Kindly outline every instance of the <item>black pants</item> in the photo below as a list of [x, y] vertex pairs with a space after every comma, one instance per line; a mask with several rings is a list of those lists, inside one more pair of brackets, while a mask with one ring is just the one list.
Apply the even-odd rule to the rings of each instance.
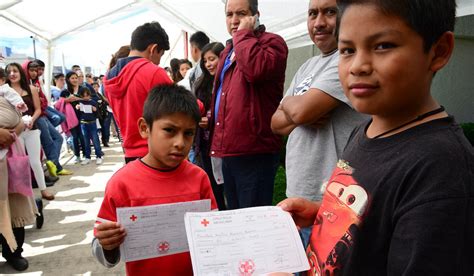
[[224, 180], [224, 186], [225, 196], [227, 200], [227, 208], [231, 210], [235, 209], [258, 206], [267, 206], [272, 205], [274, 182], [276, 173], [279, 163], [279, 153], [271, 153], [267, 154], [263, 154], [222, 157], [223, 164], [222, 169]]
[[13, 253], [10, 249], [3, 235], [0, 235], [0, 240], [2, 247], [2, 256], [7, 260], [14, 258], [18, 258], [21, 257], [21, 253], [23, 252], [22, 246], [24, 242], [25, 236], [25, 231], [24, 227], [19, 227], [21, 228], [13, 228], [13, 233], [18, 246], [16, 250]]

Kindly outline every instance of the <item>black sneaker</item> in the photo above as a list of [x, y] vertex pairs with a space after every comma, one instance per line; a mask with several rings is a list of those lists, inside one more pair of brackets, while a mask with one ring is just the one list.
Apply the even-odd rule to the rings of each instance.
[[38, 210], [38, 211], [40, 215], [36, 217], [36, 225], [37, 229], [41, 229], [44, 223], [43, 208], [43, 204], [42, 199], [37, 198], [36, 201], [37, 206]]
[[47, 182], [54, 183], [58, 181], [59, 179], [60, 178], [56, 176], [56, 177], [48, 175], [45, 175], [45, 181]]
[[16, 257], [9, 259], [7, 259], [7, 263], [14, 269], [18, 271], [23, 271], [27, 269], [29, 265], [27, 260], [24, 258], [20, 256], [21, 257]]

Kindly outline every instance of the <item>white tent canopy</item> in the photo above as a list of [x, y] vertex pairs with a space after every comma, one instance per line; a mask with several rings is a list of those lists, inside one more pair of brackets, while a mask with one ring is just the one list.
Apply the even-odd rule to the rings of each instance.
[[[213, 41], [225, 42], [229, 37], [225, 25], [224, 0], [83, 0], [79, 1], [63, 0], [0, 0], [0, 46], [11, 48], [14, 53], [22, 53], [32, 57], [36, 48], [37, 57], [48, 62], [45, 77], [49, 77], [53, 65], [63, 65], [68, 68], [73, 64], [92, 67], [94, 73], [104, 73], [111, 56], [121, 45], [129, 44], [131, 32], [139, 25], [151, 21], [159, 21], [169, 35], [172, 49], [166, 53], [161, 65], [166, 65], [171, 57], [181, 58], [185, 56], [183, 33], [191, 34], [198, 30], [205, 31]], [[306, 17], [308, 0], [259, 0], [260, 22], [266, 25], [267, 30], [280, 34], [286, 41], [290, 49], [310, 44], [306, 28]], [[474, 0], [458, 0], [458, 16], [474, 14]]]
[[[0, 46], [11, 47], [13, 51], [33, 55], [33, 39], [36, 44], [37, 56], [45, 60], [53, 60], [55, 65], [62, 65], [63, 56], [67, 67], [73, 64], [88, 65], [101, 70], [105, 69], [111, 55], [122, 45], [129, 44], [131, 32], [139, 25], [154, 20], [160, 22], [168, 33], [172, 49], [164, 56], [163, 65], [169, 61], [170, 56], [182, 58], [185, 54], [183, 32], [190, 34], [198, 30], [205, 31], [213, 41], [223, 42], [229, 38], [225, 25], [224, 0], [103, 0], [99, 1], [83, 0], [78, 2], [55, 0], [2, 0], [0, 4]], [[305, 23], [308, 0], [292, 0], [290, 5], [285, 0], [260, 0], [259, 7], [261, 14], [260, 21], [267, 26], [268, 30], [281, 34], [291, 46], [298, 46], [310, 43], [306, 33]]]

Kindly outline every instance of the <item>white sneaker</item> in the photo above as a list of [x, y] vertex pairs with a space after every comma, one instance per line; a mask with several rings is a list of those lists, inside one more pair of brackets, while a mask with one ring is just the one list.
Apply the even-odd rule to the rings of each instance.
[[74, 162], [74, 164], [78, 164], [81, 163], [81, 158], [77, 156], [76, 155]]
[[96, 165], [99, 165], [103, 163], [103, 159], [101, 158], [96, 158]]
[[85, 165], [89, 164], [91, 160], [87, 158], [85, 158], [81, 163], [81, 165]]

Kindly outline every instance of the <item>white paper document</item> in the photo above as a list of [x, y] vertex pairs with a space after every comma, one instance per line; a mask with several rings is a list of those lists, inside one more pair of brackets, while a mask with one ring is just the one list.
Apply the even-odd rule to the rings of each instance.
[[117, 219], [127, 231], [127, 235], [120, 248], [123, 261], [127, 262], [170, 255], [189, 251], [184, 223], [184, 216], [186, 212], [206, 212], [211, 210], [211, 203], [209, 199], [196, 201], [136, 207], [117, 208]]
[[85, 113], [93, 113], [92, 106], [93, 105], [86, 105], [82, 103], [80, 103], [80, 110]]
[[308, 270], [309, 264], [299, 235], [293, 220], [289, 214], [278, 207], [256, 207], [229, 211], [197, 213], [186, 213], [185, 218], [186, 231], [192, 260], [194, 275], [260, 275], [275, 272], [287, 272], [291, 273]]

